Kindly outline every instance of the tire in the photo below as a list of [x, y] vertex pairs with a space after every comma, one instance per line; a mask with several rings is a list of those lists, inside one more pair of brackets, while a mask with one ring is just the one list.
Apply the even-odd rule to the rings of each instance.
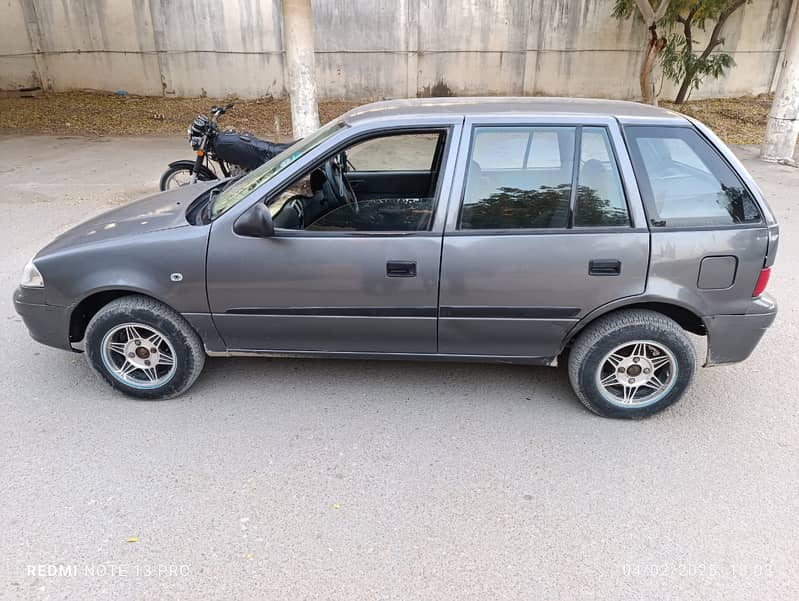
[[170, 307], [148, 297], [133, 295], [119, 298], [107, 304], [92, 318], [86, 329], [86, 354], [89, 365], [114, 388], [130, 396], [151, 400], [167, 399], [180, 395], [192, 385], [201, 373], [206, 357], [201, 339], [184, 318]]
[[[161, 177], [159, 183], [159, 190], [164, 191], [171, 189], [175, 189], [189, 184], [194, 169], [186, 166], [174, 166], [168, 168]], [[206, 173], [201, 170], [198, 174], [197, 181], [208, 181], [212, 179], [216, 179], [216, 177], [211, 177]], [[186, 183], [180, 183], [174, 180], [182, 176], [185, 176]]]
[[620, 311], [600, 318], [586, 328], [577, 338], [568, 357], [569, 379], [576, 395], [587, 408], [600, 416], [616, 418], [643, 418], [663, 410], [681, 397], [692, 380], [697, 363], [693, 345], [682, 328], [671, 319], [655, 311], [635, 309]]

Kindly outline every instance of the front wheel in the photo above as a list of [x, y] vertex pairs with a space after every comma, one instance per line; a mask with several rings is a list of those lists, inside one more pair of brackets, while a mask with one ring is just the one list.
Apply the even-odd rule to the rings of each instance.
[[[159, 187], [161, 191], [165, 191], [175, 189], [192, 183], [193, 168], [188, 166], [174, 166], [168, 168], [160, 178]], [[202, 172], [198, 173], [197, 181], [208, 181], [210, 177]]]
[[191, 386], [202, 370], [206, 356], [200, 338], [182, 316], [169, 307], [153, 299], [141, 296], [128, 296], [114, 300], [100, 310], [91, 320], [86, 331], [86, 355], [91, 366], [113, 387], [130, 396], [153, 400], [170, 398], [179, 395]]
[[585, 329], [578, 337], [570, 353], [568, 365], [571, 384], [580, 401], [590, 410], [605, 417], [626, 418], [641, 418], [655, 413], [678, 401], [691, 381], [695, 370], [696, 360], [694, 347], [682, 328], [674, 321], [662, 314], [648, 310], [625, 310], [600, 318]]

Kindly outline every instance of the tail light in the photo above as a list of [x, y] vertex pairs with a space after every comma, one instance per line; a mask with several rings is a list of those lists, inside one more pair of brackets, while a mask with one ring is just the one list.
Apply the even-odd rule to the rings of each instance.
[[760, 273], [752, 294], [753, 297], [759, 297], [765, 290], [769, 281], [771, 271], [771, 267], [767, 267], [762, 269]]

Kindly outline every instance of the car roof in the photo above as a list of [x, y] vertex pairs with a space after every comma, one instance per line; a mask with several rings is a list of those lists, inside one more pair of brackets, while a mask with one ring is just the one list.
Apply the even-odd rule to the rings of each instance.
[[344, 115], [344, 119], [350, 126], [365, 120], [426, 115], [449, 116], [499, 116], [503, 115], [532, 116], [600, 116], [617, 118], [623, 121], [631, 120], [672, 121], [687, 122], [686, 118], [679, 113], [647, 104], [627, 101], [581, 98], [539, 97], [447, 97], [443, 98], [422, 98], [387, 100], [364, 105], [353, 109]]

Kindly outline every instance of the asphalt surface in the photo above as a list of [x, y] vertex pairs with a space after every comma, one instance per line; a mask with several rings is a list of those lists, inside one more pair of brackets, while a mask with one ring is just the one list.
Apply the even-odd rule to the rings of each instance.
[[11, 296], [25, 261], [59, 231], [88, 216], [151, 191], [168, 160], [191, 156], [181, 139], [96, 139], [0, 136], [0, 324], [0, 527], [0, 599], [387, 599], [706, 600], [799, 599], [799, 419], [799, 362], [797, 169], [757, 162], [752, 148], [737, 149], [757, 178], [781, 221], [782, 241], [770, 289], [782, 304], [778, 319], [752, 357], [741, 365], [699, 370], [694, 384], [678, 406], [639, 422], [604, 420], [586, 412], [572, 395], [564, 369], [338, 360], [212, 359], [190, 393], [169, 402], [137, 402], [114, 393], [93, 375], [83, 357], [33, 343], [12, 307]]

